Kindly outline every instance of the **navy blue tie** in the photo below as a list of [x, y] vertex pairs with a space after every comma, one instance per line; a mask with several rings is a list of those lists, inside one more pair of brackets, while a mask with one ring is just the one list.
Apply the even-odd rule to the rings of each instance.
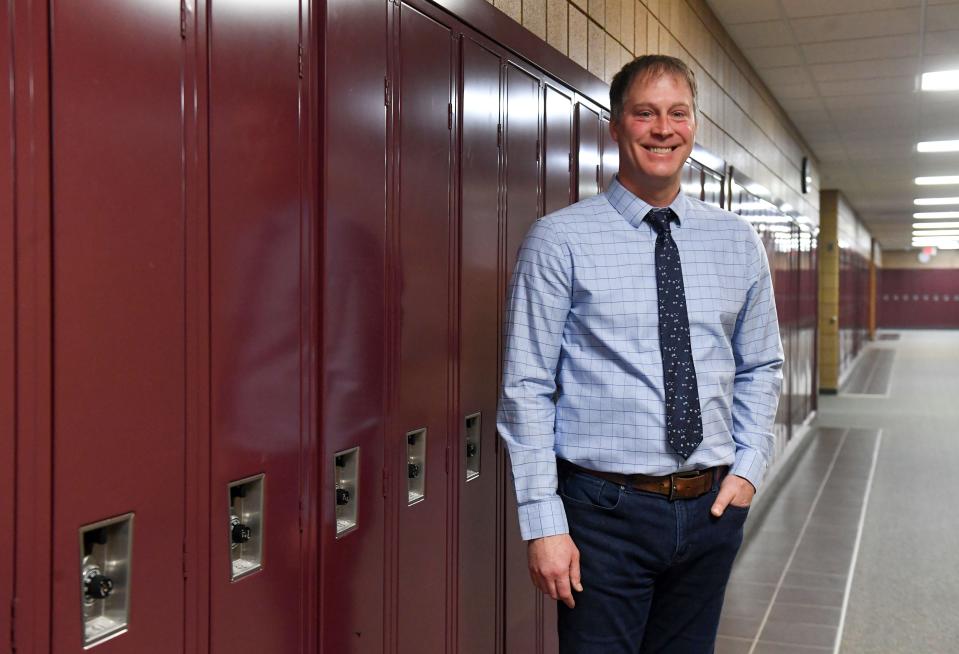
[[645, 219], [656, 230], [655, 256], [658, 303], [659, 337], [663, 366], [666, 412], [667, 441], [685, 461], [702, 441], [703, 432], [697, 380], [691, 349], [689, 324], [679, 251], [670, 231], [670, 221], [676, 218], [676, 214], [670, 208], [655, 208], [650, 210]]

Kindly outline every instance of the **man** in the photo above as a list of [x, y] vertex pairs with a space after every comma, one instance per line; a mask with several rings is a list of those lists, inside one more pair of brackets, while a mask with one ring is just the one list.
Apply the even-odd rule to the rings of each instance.
[[772, 427], [779, 397], [783, 359], [767, 257], [757, 234], [744, 219], [681, 194], [681, 171], [693, 148], [696, 126], [696, 83], [692, 71], [679, 59], [654, 54], [634, 59], [615, 76], [611, 89], [611, 134], [619, 149], [620, 172], [606, 193], [577, 203], [537, 221], [526, 237], [512, 278], [507, 319], [504, 375], [498, 418], [499, 431], [509, 448], [531, 577], [541, 591], [558, 600], [561, 653], [702, 654], [713, 651], [724, 592], [750, 502], [773, 452]]

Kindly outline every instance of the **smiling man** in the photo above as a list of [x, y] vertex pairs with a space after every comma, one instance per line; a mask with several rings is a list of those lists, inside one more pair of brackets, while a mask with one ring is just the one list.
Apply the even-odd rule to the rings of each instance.
[[697, 121], [695, 76], [682, 60], [653, 54], [631, 61], [615, 76], [610, 92], [612, 137], [619, 147], [620, 171], [607, 192], [548, 215], [533, 226], [523, 244], [511, 282], [498, 428], [510, 451], [523, 538], [528, 541], [529, 568], [534, 585], [559, 602], [560, 643], [563, 654], [705, 654], [713, 650], [726, 585], [752, 497], [765, 472], [773, 447], [772, 427], [779, 398], [783, 357], [768, 264], [761, 242], [749, 224], [737, 216], [681, 194], [681, 171], [693, 148]]

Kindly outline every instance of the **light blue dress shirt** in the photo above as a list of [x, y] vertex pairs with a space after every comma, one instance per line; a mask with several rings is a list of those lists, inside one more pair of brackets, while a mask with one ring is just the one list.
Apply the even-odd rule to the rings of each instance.
[[655, 231], [643, 219], [651, 207], [624, 188], [616, 179], [608, 191], [548, 215], [532, 226], [521, 248], [510, 286], [505, 329], [504, 373], [497, 418], [498, 429], [510, 453], [524, 540], [569, 532], [562, 500], [557, 494], [556, 456], [593, 470], [659, 475], [725, 465], [758, 488], [774, 450], [773, 427], [781, 389], [783, 356], [769, 266], [762, 242], [750, 224], [735, 214], [679, 194], [670, 206], [680, 219], [671, 231], [680, 253], [703, 422], [703, 441], [686, 461], [673, 451], [666, 439], [662, 363], [659, 346], [656, 278], [654, 264]]

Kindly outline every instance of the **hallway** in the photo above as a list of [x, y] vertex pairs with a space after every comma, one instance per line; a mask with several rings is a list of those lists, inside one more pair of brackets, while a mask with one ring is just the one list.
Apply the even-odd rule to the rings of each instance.
[[956, 651], [959, 629], [954, 617], [959, 594], [959, 526], [944, 509], [954, 484], [951, 472], [959, 458], [956, 424], [959, 419], [959, 333], [952, 331], [909, 331], [882, 335], [864, 351], [839, 396], [821, 396], [818, 416], [795, 460], [795, 468], [763, 514], [752, 515], [751, 535], [738, 559], [728, 591], [717, 650], [720, 654], [809, 653], [815, 652], [944, 654]]

